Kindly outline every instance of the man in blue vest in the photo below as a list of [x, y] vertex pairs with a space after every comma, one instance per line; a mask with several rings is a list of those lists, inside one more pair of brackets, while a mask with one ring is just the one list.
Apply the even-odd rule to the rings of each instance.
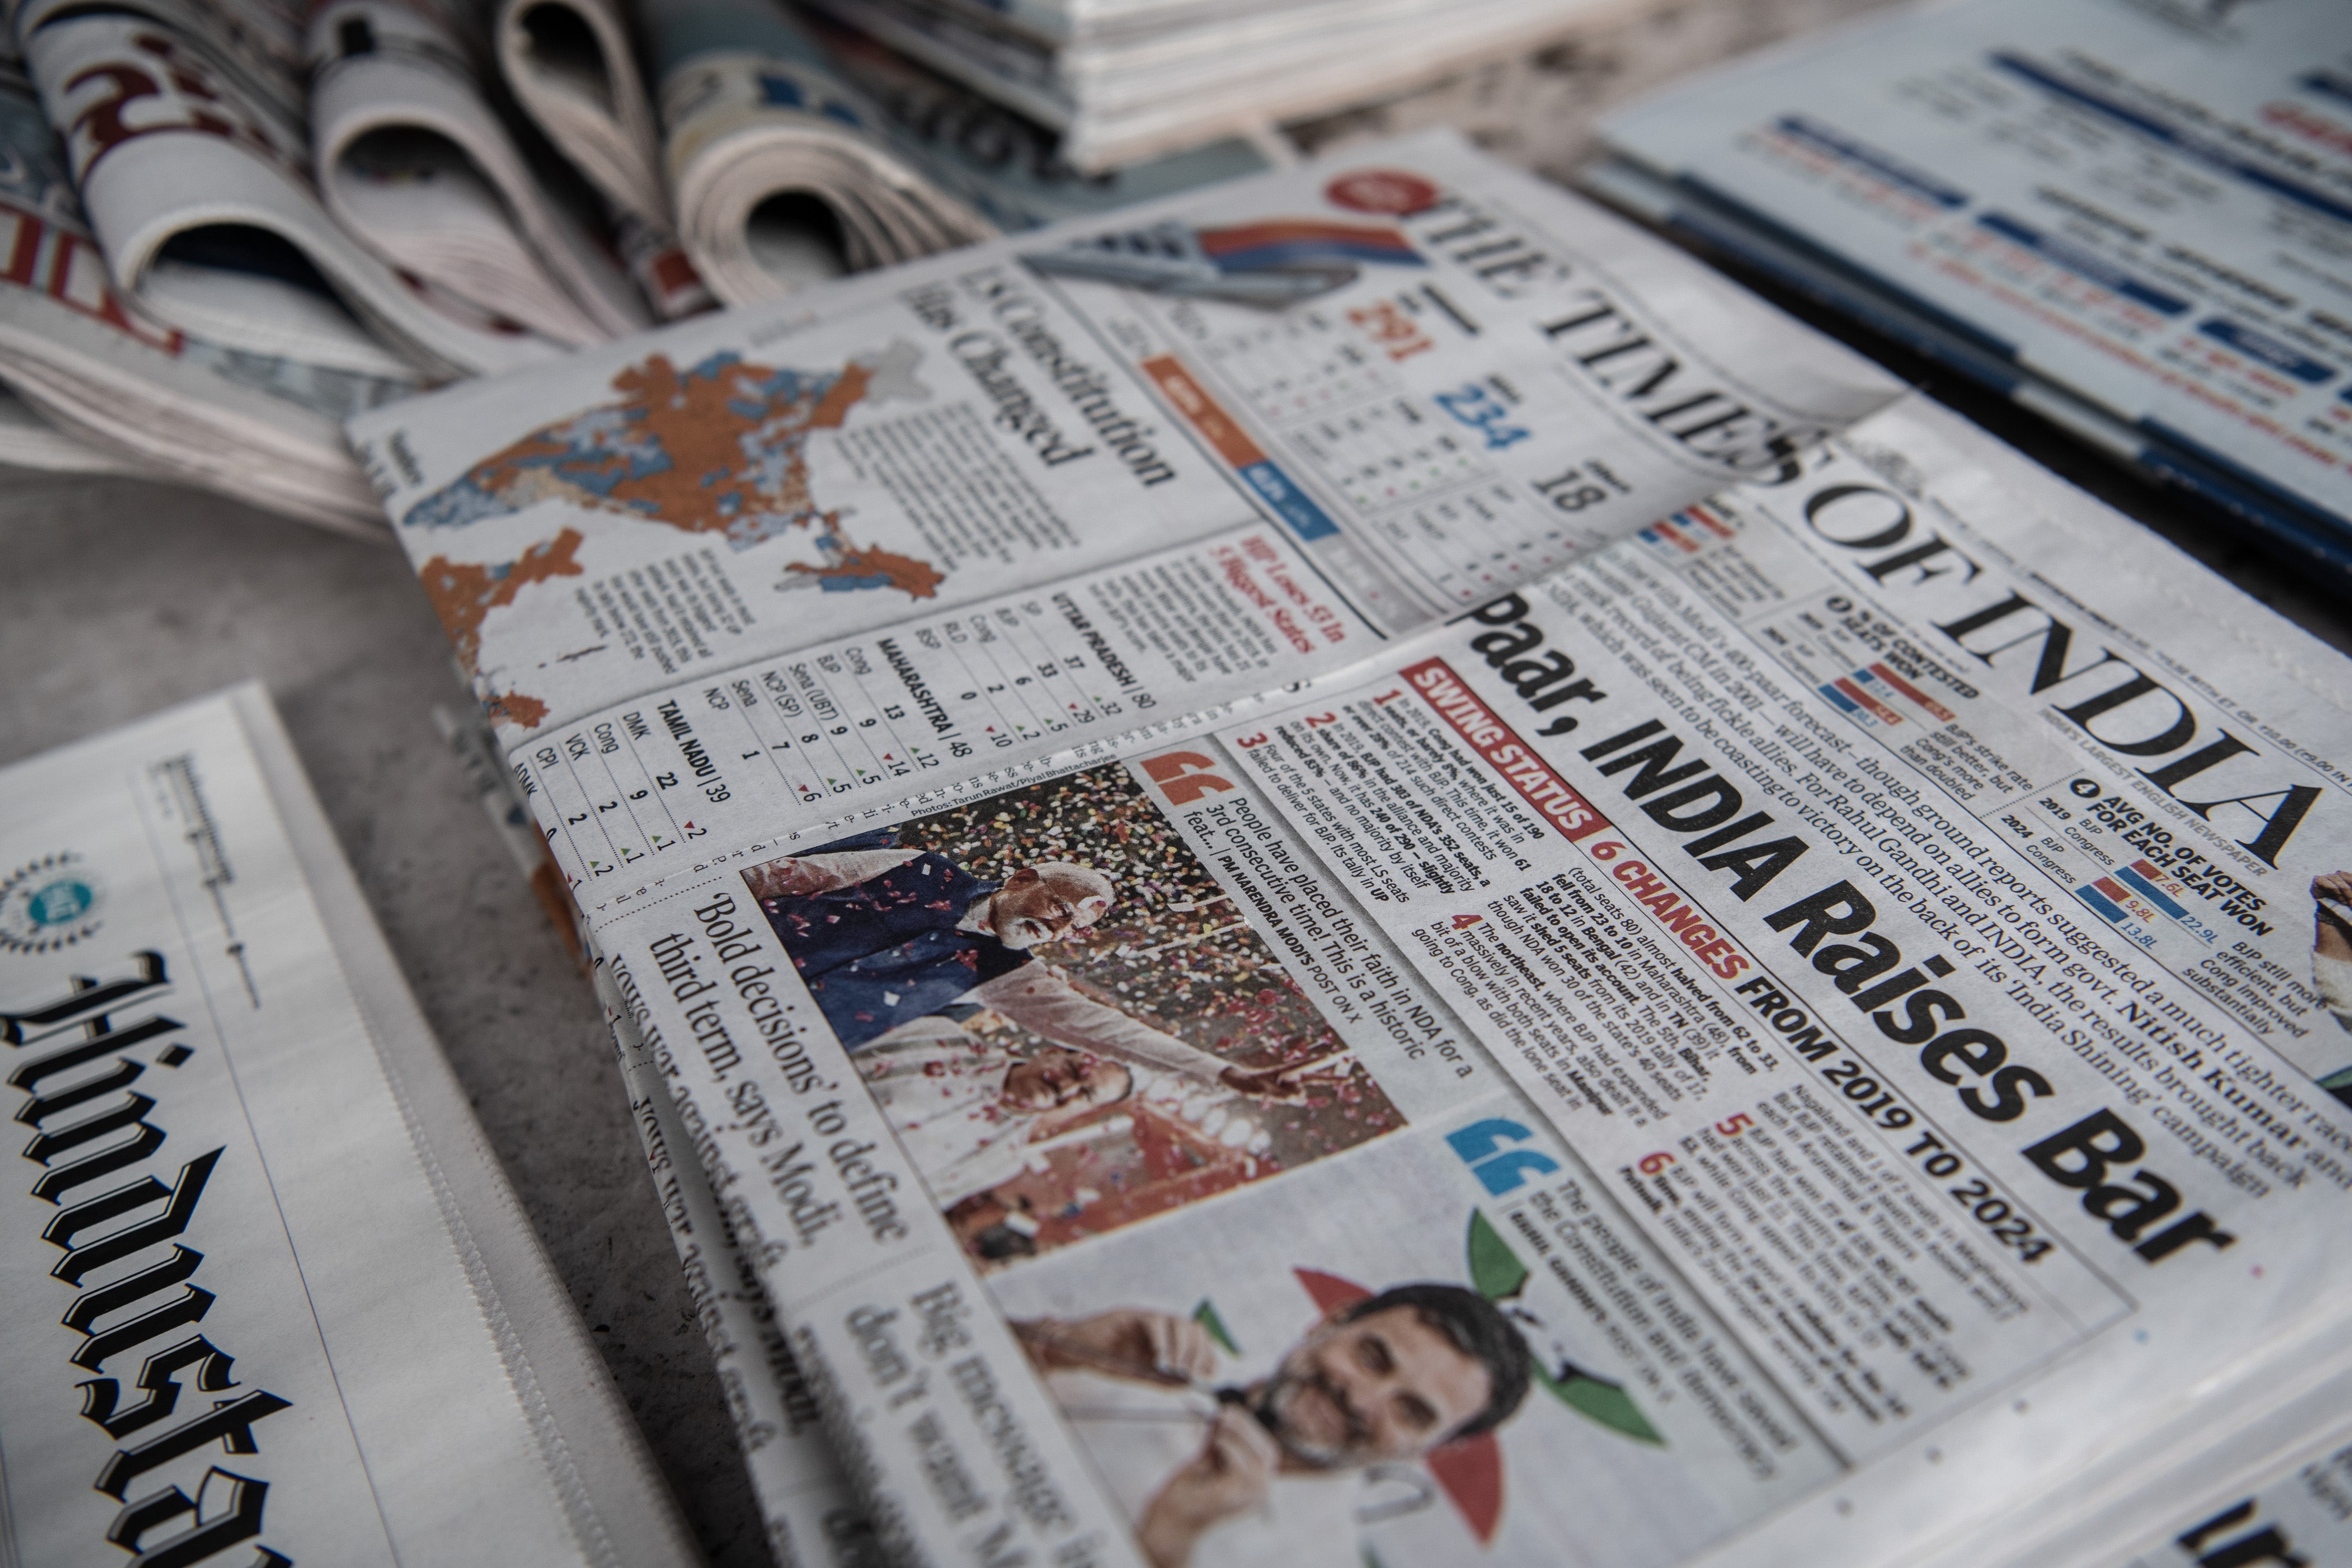
[[744, 873], [747, 883], [845, 1050], [854, 1054], [894, 1030], [962, 1007], [990, 1008], [1046, 1039], [1073, 1049], [1262, 1099], [1294, 1103], [1304, 1096], [1303, 1080], [1339, 1053], [1252, 1070], [1228, 1063], [1080, 991], [1035, 951], [1093, 926], [1116, 901], [1112, 880], [1089, 866], [1046, 861], [1019, 869], [1001, 882], [980, 878], [943, 853], [899, 848], [887, 830], [837, 841], [809, 854], [772, 862]]

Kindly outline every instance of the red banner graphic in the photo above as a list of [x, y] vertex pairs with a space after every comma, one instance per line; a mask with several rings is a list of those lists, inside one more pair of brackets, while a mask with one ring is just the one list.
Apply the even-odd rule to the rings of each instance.
[[1612, 826], [1600, 811], [1552, 771], [1533, 748], [1477, 698], [1442, 659], [1430, 659], [1402, 670], [1412, 688], [1552, 826], [1573, 843]]

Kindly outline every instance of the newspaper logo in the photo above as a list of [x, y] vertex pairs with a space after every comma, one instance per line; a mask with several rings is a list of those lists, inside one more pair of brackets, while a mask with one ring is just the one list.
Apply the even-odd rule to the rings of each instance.
[[105, 897], [104, 886], [80, 855], [64, 851], [20, 867], [0, 884], [0, 950], [35, 956], [71, 946], [98, 930]]
[[1356, 212], [1395, 216], [1411, 216], [1437, 205], [1442, 197], [1438, 186], [1418, 174], [1392, 168], [1353, 171], [1337, 177], [1326, 186], [1325, 196], [1335, 205]]

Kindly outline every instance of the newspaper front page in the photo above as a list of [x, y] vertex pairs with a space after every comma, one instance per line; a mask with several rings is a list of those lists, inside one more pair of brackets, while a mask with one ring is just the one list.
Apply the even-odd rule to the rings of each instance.
[[[1307, 689], [796, 833], [725, 834], [595, 917], [602, 946], [886, 1542], [935, 1560], [1265, 1561], [1759, 1562], [1810, 1549], [1900, 1559], [2035, 1496], [2326, 1310], [2350, 1118], [2328, 1084], [2344, 1064], [2342, 665], [1950, 418], [1909, 404], [1867, 423], [1780, 485], [1728, 493]], [[516, 758], [560, 862], [593, 886], [564, 831], [581, 767]], [[720, 714], [707, 689], [666, 698], [696, 727]], [[683, 772], [702, 739], [656, 731]]]
[[27, 1132], [6, 1202], [0, 1371], [0, 1552], [11, 1563], [517, 1562], [607, 1564], [693, 1562], [692, 1543], [384, 949], [265, 696], [247, 686], [8, 768], [0, 899], [0, 1038], [16, 1119]]
[[[1148, 724], [1197, 730], [1206, 709], [1303, 681], [1748, 472], [1767, 471], [1892, 392], [1885, 379], [1580, 202], [1498, 170], [1443, 138], [1381, 149], [1378, 161], [1269, 179], [1144, 215], [1143, 232], [1064, 231], [829, 291], [822, 308], [693, 324], [633, 345], [571, 379], [458, 390], [353, 428], [462, 655], [476, 670], [527, 788], [562, 792], [562, 863], [593, 923], [643, 898], [645, 871], [886, 800]], [[825, 1486], [775, 1479], [761, 1458], [773, 1424], [739, 1407], [770, 1514], [807, 1552], [833, 1528]], [[1216, 1100], [1304, 1094], [1272, 1065], [1236, 1068], [1178, 1057]], [[651, 1022], [635, 967], [615, 968], [614, 1015]], [[737, 471], [719, 471], [672, 399], [688, 393]], [[714, 1343], [755, 1338], [721, 1290], [712, 1292]], [[704, 1225], [679, 1244], [710, 1269], [729, 1237]], [[724, 628], [709, 603], [741, 581], [751, 601]], [[685, 696], [654, 684], [698, 665], [709, 669]], [[701, 1112], [688, 1102], [685, 1144], [710, 1152]], [[1246, 1143], [1268, 1128], [1217, 1118], [1218, 1134]], [[963, 570], [971, 589], [912, 555], [909, 543]], [[604, 384], [648, 393], [583, 410]], [[778, 369], [839, 356], [839, 372]], [[759, 605], [757, 571], [783, 601]]]
[[[1117, 227], [1064, 225], [831, 287], [819, 296], [697, 321], [355, 419], [351, 434], [504, 742], [541, 741], [590, 713], [695, 674], [781, 683], [775, 714], [825, 717], [807, 753], [765, 735], [762, 754], [822, 769], [795, 778], [817, 800], [961, 761], [988, 762], [1282, 684], [1546, 570], [1726, 484], [1781, 471], [1806, 444], [1885, 402], [1892, 380], [1591, 205], [1433, 134], [1328, 167], [1273, 173], [1123, 212]], [[895, 624], [890, 646], [836, 652], [839, 668], [743, 666]]]
[[[576, 377], [457, 391], [354, 426], [459, 646], [485, 671], [519, 786], [588, 920], [625, 1051], [667, 1084], [729, 1241], [751, 1266], [876, 1543], [908, 1561], [1201, 1563], [1458, 1560], [1629, 1564], [1932, 1556], [2027, 1502], [2063, 1514], [2064, 1480], [2327, 1327], [2352, 1137], [2352, 842], [2343, 663], [1952, 417], [1909, 402], [1821, 444], [1871, 397], [1843, 360], [1562, 198], [1430, 141], [1238, 186], [1184, 220], [932, 262], [824, 295], [821, 318], [679, 327]], [[773, 540], [908, 525], [947, 480], [851, 483], [945, 448], [937, 418], [985, 388], [951, 474], [1012, 473], [1091, 532], [940, 579], [903, 619], [827, 588], [617, 700], [575, 614], [625, 587], [681, 621]], [[714, 407], [756, 425], [730, 450], [776, 461], [784, 504], [677, 449], [650, 403], [581, 405], [583, 386], [681, 361], [726, 385]], [[1158, 483], [1051, 400], [1072, 344], [1093, 345], [1091, 391], [1172, 431]], [[889, 332], [909, 409], [801, 413], [887, 380], [777, 369]], [[820, 1457], [770, 1516], [804, 1555], [847, 1519]], [[1451, 486], [1339, 462], [1433, 430], [1464, 465]], [[677, 516], [751, 542], [675, 566]], [[1394, 250], [1359, 229], [1334, 256], [1331, 210], [1388, 209]], [[503, 554], [467, 569], [442, 554], [446, 530], [488, 528]], [[1214, 265], [1280, 243], [1286, 267]], [[677, 471], [721, 498], [680, 510]]]
[[1959, 358], [2006, 388], [2022, 381], [2041, 410], [2079, 424], [2064, 404], [2081, 399], [2103, 423], [2101, 440], [2145, 450], [2146, 461], [2344, 552], [2352, 499], [2352, 43], [2336, 0], [2265, 0], [2257, 5], [2173, 0], [2000, 0], [1925, 7], [1695, 81], [1618, 115], [1606, 127], [1612, 146], [1755, 233], [1754, 242], [1708, 223], [1728, 243], [1813, 257], [1833, 269], [1816, 285], [1848, 299], [1887, 288]]

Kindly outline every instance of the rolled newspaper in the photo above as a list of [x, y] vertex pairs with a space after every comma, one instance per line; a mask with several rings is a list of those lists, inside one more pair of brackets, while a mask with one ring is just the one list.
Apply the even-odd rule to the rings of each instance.
[[144, 8], [90, 13], [62, 0], [26, 0], [16, 14], [17, 39], [48, 118], [67, 143], [70, 173], [116, 287], [168, 327], [239, 350], [381, 378], [460, 375], [517, 367], [558, 352], [559, 343], [404, 275], [351, 238], [325, 208], [312, 182], [308, 134], [282, 106], [289, 96], [299, 102], [297, 44], [279, 13], [258, 5], [228, 16], [155, 0]]
[[382, 260], [480, 308], [571, 346], [598, 341], [649, 325], [653, 318], [586, 215], [567, 208], [559, 171], [533, 168], [490, 106], [469, 60], [468, 37], [432, 0], [332, 0], [313, 12], [307, 33], [316, 180], [328, 208], [351, 234]]
[[10, 418], [0, 461], [67, 472], [140, 471], [179, 479], [322, 526], [381, 538], [380, 513], [336, 422], [415, 389], [415, 373], [394, 361], [395, 376], [384, 377], [230, 349], [155, 323], [114, 287], [68, 178], [64, 150], [16, 62], [0, 56], [0, 252], [16, 259], [0, 277], [0, 382], [40, 417], [43, 428]]
[[595, 187], [618, 208], [646, 222], [666, 220], [669, 205], [660, 170], [660, 133], [636, 61], [626, 20], [614, 0], [503, 0], [494, 23], [494, 46], [502, 78], [524, 111]]
[[666, 162], [682, 241], [693, 264], [720, 300], [738, 305], [778, 298], [812, 281], [921, 256], [989, 236], [995, 229], [971, 204], [942, 190], [909, 154], [893, 145], [888, 120], [842, 78], [822, 47], [782, 12], [761, 0], [679, 0], [647, 14], [652, 55], [657, 66]]
[[502, 0], [492, 30], [499, 75], [523, 113], [596, 191], [613, 214], [624, 259], [656, 315], [671, 320], [709, 308], [716, 302], [677, 243], [662, 170], [659, 128], [636, 61], [628, 23], [614, 0]]

